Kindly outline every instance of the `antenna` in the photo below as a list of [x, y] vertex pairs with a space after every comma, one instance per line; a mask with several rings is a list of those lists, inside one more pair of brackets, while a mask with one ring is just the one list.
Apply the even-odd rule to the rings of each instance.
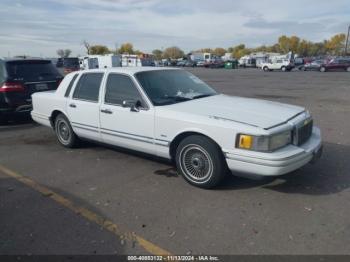
[[349, 39], [350, 31], [350, 25], [348, 28], [347, 38], [346, 39], [345, 52], [345, 56], [347, 56], [348, 52]]

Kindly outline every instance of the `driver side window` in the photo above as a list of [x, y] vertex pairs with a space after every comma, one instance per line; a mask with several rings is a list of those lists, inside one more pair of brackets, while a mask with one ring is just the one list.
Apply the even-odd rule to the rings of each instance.
[[139, 100], [143, 108], [145, 105], [141, 96], [135, 85], [131, 78], [125, 75], [118, 74], [114, 73], [110, 73], [107, 79], [105, 95], [105, 103], [109, 104], [118, 105], [122, 105], [124, 101], [135, 101]]

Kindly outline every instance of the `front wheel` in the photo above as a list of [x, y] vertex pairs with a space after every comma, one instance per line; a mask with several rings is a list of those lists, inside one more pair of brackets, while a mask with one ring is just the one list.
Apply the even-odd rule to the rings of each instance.
[[73, 148], [77, 146], [78, 144], [78, 138], [74, 132], [70, 124], [68, 119], [62, 114], [60, 114], [56, 117], [55, 122], [55, 131], [57, 138], [61, 145], [68, 148]]
[[270, 71], [268, 70], [270, 69], [266, 66], [262, 69], [266, 72]]
[[326, 72], [326, 68], [325, 67], [321, 67], [320, 70], [320, 72]]
[[176, 164], [178, 170], [189, 183], [195, 186], [208, 189], [217, 186], [223, 179], [227, 171], [227, 166], [222, 152], [218, 145], [217, 145], [208, 138], [198, 135], [193, 135], [184, 139], [179, 145], [176, 152]]
[[350, 72], [350, 67], [349, 67], [345, 70], [348, 72]]
[[281, 69], [283, 72], [286, 72], [287, 70], [288, 69], [284, 66], [282, 66]]

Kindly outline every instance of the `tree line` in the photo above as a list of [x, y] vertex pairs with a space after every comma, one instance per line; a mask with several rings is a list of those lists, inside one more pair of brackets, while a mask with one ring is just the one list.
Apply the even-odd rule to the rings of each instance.
[[[196, 52], [204, 52], [211, 53], [217, 56], [222, 56], [228, 53], [232, 54], [232, 57], [238, 59], [245, 55], [256, 52], [287, 53], [291, 51], [303, 57], [311, 57], [327, 55], [343, 55], [345, 50], [346, 34], [337, 34], [329, 39], [319, 42], [314, 42], [303, 39], [296, 36], [290, 36], [290, 37], [283, 35], [279, 37], [277, 43], [270, 45], [264, 45], [253, 48], [249, 48], [242, 44], [227, 48], [218, 47], [216, 48], [204, 48], [192, 51], [191, 53]], [[139, 55], [143, 53], [139, 50], [135, 50], [132, 43], [123, 43], [119, 48], [111, 49], [104, 45], [91, 45], [86, 41], [82, 41], [88, 55], [101, 55], [113, 53], [116, 54], [134, 54]], [[164, 59], [175, 59], [184, 57], [186, 53], [178, 47], [174, 46], [163, 49], [165, 50], [157, 49], [153, 50], [152, 53], [157, 60]], [[69, 49], [58, 49], [57, 54], [61, 57], [68, 57], [71, 52]]]

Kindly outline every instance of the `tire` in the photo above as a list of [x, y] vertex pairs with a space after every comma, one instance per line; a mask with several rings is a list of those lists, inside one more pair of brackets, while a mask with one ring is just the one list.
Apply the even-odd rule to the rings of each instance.
[[186, 180], [191, 184], [198, 187], [208, 189], [215, 187], [222, 181], [226, 174], [227, 170], [227, 165], [222, 152], [218, 145], [217, 145], [208, 138], [198, 135], [192, 135], [181, 141], [176, 151], [176, 164], [178, 171], [183, 177]]
[[281, 69], [283, 72], [286, 72], [287, 70], [288, 69], [284, 66], [282, 66]]
[[345, 70], [348, 72], [350, 72], [350, 67], [349, 67]]
[[74, 132], [71, 126], [67, 117], [62, 114], [60, 114], [56, 117], [55, 122], [54, 129], [58, 140], [61, 145], [68, 148], [73, 148], [77, 146], [79, 141], [79, 139]]
[[270, 71], [268, 67], [266, 66], [262, 69], [266, 72]]
[[320, 70], [320, 72], [326, 72], [326, 68], [325, 67], [321, 67]]

